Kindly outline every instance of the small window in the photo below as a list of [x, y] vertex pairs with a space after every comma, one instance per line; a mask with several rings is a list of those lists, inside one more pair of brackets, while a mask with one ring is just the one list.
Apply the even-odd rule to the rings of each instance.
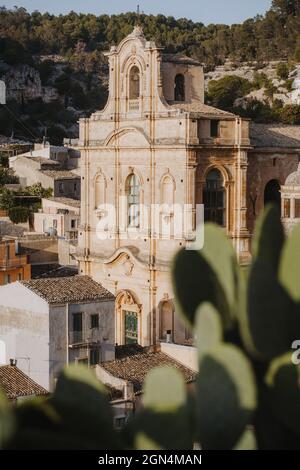
[[295, 199], [295, 218], [299, 219], [300, 217], [300, 199]]
[[290, 199], [284, 199], [284, 212], [283, 217], [286, 218], [290, 218], [290, 210], [291, 206]]
[[10, 246], [11, 245], [7, 244], [5, 246], [5, 255], [8, 260], [10, 257]]
[[77, 220], [73, 219], [71, 221], [71, 228], [75, 229], [76, 227], [76, 221]]
[[57, 223], [57, 219], [53, 219], [53, 228], [57, 229], [58, 224]]
[[99, 349], [94, 348], [90, 350], [90, 365], [95, 365], [99, 364], [100, 355], [99, 353]]
[[215, 138], [219, 137], [219, 126], [220, 122], [217, 120], [211, 120], [210, 125], [210, 133], [211, 137]]
[[94, 328], [98, 329], [99, 327], [99, 315], [97, 314], [92, 314], [91, 317], [91, 329], [95, 329]]
[[130, 174], [126, 181], [126, 192], [128, 208], [128, 227], [136, 228], [140, 228], [140, 187], [138, 177], [134, 174]]
[[175, 76], [174, 95], [174, 100], [178, 102], [184, 102], [185, 100], [185, 79], [184, 75], [180, 74], [179, 74]]

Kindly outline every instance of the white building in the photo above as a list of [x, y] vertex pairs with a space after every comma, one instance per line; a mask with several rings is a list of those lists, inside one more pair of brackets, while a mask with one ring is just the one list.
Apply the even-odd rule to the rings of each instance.
[[52, 197], [48, 199], [42, 199], [42, 207], [38, 212], [34, 214], [34, 228], [35, 232], [44, 233], [54, 232], [57, 236], [69, 240], [73, 240], [77, 239], [78, 233], [78, 228], [80, 221], [80, 201], [68, 198], [58, 197]]
[[76, 277], [39, 279], [14, 283], [0, 288], [0, 343], [2, 347], [1, 361], [6, 365], [10, 359], [17, 360], [18, 367], [32, 379], [48, 390], [53, 390], [57, 377], [63, 366], [72, 362], [81, 362], [90, 365], [95, 365], [102, 361], [114, 359], [114, 343], [115, 339], [114, 318], [114, 296], [100, 285], [85, 275]]

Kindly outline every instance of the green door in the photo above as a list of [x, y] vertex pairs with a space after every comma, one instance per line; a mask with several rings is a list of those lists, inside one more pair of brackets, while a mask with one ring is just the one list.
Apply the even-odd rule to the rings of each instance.
[[137, 313], [133, 312], [126, 311], [125, 314], [125, 344], [137, 344], [138, 342], [138, 318]]

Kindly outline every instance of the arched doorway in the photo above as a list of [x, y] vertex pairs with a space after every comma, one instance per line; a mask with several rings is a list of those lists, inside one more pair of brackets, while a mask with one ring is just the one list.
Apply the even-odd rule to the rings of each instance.
[[165, 340], [167, 339], [167, 334], [171, 335], [172, 342], [173, 341], [174, 335], [174, 307], [173, 302], [169, 301], [171, 300], [161, 301], [159, 308], [160, 314], [160, 339]]
[[205, 215], [205, 222], [213, 222], [221, 226], [226, 226], [226, 193], [224, 185], [224, 179], [221, 173], [218, 169], [211, 169], [207, 175], [204, 188], [203, 195], [203, 200]]
[[269, 181], [265, 187], [264, 196], [264, 205], [266, 205], [270, 203], [275, 204], [280, 210], [281, 206], [281, 192], [280, 194], [281, 187], [279, 181], [275, 179]]

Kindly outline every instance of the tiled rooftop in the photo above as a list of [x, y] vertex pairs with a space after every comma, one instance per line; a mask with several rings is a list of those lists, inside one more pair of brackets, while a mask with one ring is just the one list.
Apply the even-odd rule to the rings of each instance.
[[70, 171], [64, 170], [38, 170], [43, 174], [52, 178], [55, 180], [60, 179], [80, 179], [80, 176]]
[[21, 397], [36, 395], [37, 396], [46, 395], [48, 394], [47, 390], [46, 390], [35, 382], [29, 377], [21, 371], [18, 367], [10, 365], [0, 366], [0, 387], [4, 392], [8, 399], [12, 400]]
[[66, 205], [72, 206], [78, 208], [80, 208], [80, 204], [81, 204], [79, 200], [71, 199], [73, 198], [59, 197], [50, 197], [49, 200], [55, 202]]
[[[151, 348], [142, 348], [133, 350], [131, 355], [113, 361], [102, 363], [101, 366], [109, 373], [118, 378], [132, 382], [135, 393], [143, 391], [143, 385], [146, 377], [150, 370], [156, 367], [168, 365], [174, 367], [182, 373], [184, 378], [187, 383], [192, 382], [195, 380], [197, 373], [191, 369], [186, 367], [172, 358], [158, 350], [154, 350]], [[117, 356], [122, 357], [122, 347], [118, 347], [116, 352]], [[128, 351], [130, 355], [130, 349]]]
[[103, 286], [87, 276], [74, 276], [70, 277], [34, 279], [27, 281], [21, 281], [21, 284], [45, 300], [50, 304], [59, 304], [90, 301], [107, 300], [114, 299], [114, 295], [103, 287]]
[[250, 125], [250, 131], [251, 145], [262, 148], [289, 148], [300, 149], [300, 125], [296, 125], [270, 124], [258, 124], [252, 122]]
[[197, 60], [182, 54], [172, 54], [164, 53], [162, 56], [163, 62], [180, 64], [201, 66], [202, 64]]
[[185, 102], [175, 102], [169, 103], [173, 108], [180, 109], [184, 111], [192, 113], [201, 114], [201, 118], [206, 116], [211, 118], [214, 117], [223, 117], [234, 118], [235, 115], [226, 111], [221, 110], [205, 104], [197, 101], [192, 101], [191, 103]]

